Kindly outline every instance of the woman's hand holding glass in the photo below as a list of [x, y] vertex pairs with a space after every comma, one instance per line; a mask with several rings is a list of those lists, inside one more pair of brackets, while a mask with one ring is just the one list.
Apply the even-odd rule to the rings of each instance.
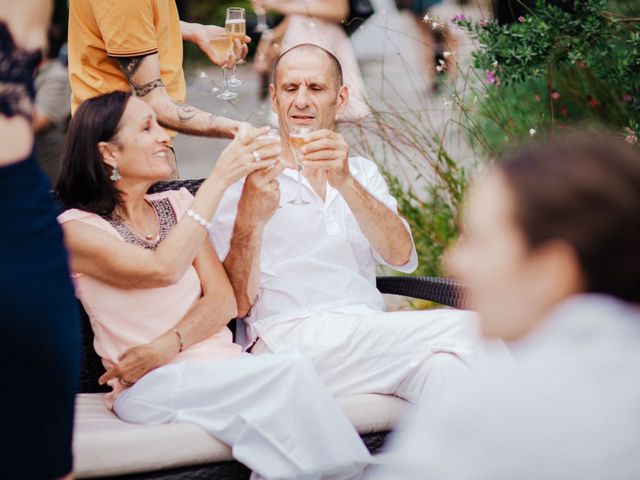
[[280, 138], [268, 135], [270, 128], [266, 126], [261, 128], [250, 130], [246, 128], [241, 128], [233, 141], [222, 152], [211, 174], [222, 182], [226, 188], [250, 173], [260, 169], [273, 167], [277, 162], [281, 151]]

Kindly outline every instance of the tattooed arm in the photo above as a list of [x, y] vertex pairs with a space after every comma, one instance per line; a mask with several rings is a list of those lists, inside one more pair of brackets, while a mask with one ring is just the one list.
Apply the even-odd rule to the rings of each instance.
[[156, 53], [150, 55], [133, 57], [117, 58], [121, 68], [131, 87], [133, 94], [149, 104], [156, 114], [158, 121], [162, 126], [184, 133], [195, 135], [233, 138], [242, 122], [233, 120], [200, 110], [190, 105], [178, 103], [171, 99], [160, 76], [160, 68], [159, 57]]

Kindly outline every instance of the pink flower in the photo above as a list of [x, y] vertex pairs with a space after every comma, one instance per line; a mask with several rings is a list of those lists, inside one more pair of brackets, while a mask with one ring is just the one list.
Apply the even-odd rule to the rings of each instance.
[[481, 27], [485, 27], [491, 24], [491, 21], [486, 19], [481, 19], [479, 23]]
[[553, 90], [550, 95], [551, 99], [556, 100], [558, 100], [560, 98], [560, 94], [557, 90]]
[[626, 134], [625, 139], [625, 141], [631, 145], [638, 143], [638, 138], [636, 134], [630, 127], [626, 127], [625, 130]]
[[497, 86], [498, 79], [496, 75], [495, 76], [495, 71], [485, 70], [487, 82], [491, 84], [496, 84]]
[[464, 14], [460, 13], [460, 14], [455, 15], [452, 20], [452, 22], [456, 23], [460, 22], [465, 21], [466, 17], [465, 18]]
[[631, 103], [633, 101], [633, 97], [629, 94], [624, 94], [622, 98], [624, 102], [629, 103]]
[[597, 99], [593, 97], [589, 97], [588, 102], [589, 106], [592, 108], [596, 107], [598, 104], [599, 103]]
[[541, 100], [541, 95], [538, 93], [536, 93], [534, 97], [536, 102], [540, 102]]
[[524, 16], [519, 16], [517, 20], [519, 21], [517, 22], [524, 23], [526, 20]]

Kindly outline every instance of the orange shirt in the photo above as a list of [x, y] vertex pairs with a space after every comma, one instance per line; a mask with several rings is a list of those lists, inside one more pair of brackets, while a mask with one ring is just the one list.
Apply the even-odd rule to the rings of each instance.
[[174, 0], [71, 0], [69, 7], [69, 31], [68, 35], [69, 57], [69, 74], [72, 91], [72, 112], [86, 99], [116, 90], [130, 90], [129, 85], [120, 68], [116, 58], [158, 53], [161, 67], [161, 77], [171, 98], [178, 102], [184, 102], [186, 90], [183, 68], [183, 48], [178, 11]]

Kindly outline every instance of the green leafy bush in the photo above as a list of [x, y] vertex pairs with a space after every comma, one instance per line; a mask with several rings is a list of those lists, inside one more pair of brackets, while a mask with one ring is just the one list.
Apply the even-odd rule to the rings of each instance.
[[[473, 151], [474, 161], [469, 162], [467, 150], [454, 153], [441, 128], [407, 116], [407, 109], [401, 113], [389, 105], [386, 111], [374, 111], [375, 128], [370, 128], [396, 157], [388, 158], [388, 151], [370, 147], [371, 157], [383, 165], [392, 193], [398, 200], [399, 210], [411, 225], [420, 261], [417, 275], [442, 275], [441, 255], [458, 235], [456, 221], [463, 194], [478, 164], [500, 158], [508, 150], [534, 136], [550, 136], [569, 130], [584, 129], [613, 131], [635, 144], [640, 134], [640, 5], [636, 2], [608, 2], [604, 0], [556, 1], [552, 3], [539, 1], [530, 12], [511, 25], [500, 25], [493, 21], [472, 22], [460, 14], [453, 20], [476, 40], [477, 48], [473, 53], [473, 66], [463, 74], [460, 82], [448, 92], [453, 104], [449, 123], [459, 125]], [[401, 179], [392, 166], [400, 164], [408, 165], [413, 174]]]
[[640, 120], [640, 27], [639, 8], [622, 2], [608, 2], [604, 0], [584, 0], [565, 3], [564, 8], [539, 0], [535, 9], [512, 25], [501, 25], [491, 21], [472, 22], [459, 15], [455, 22], [475, 38], [479, 47], [473, 54], [474, 67], [488, 87], [471, 119], [470, 127], [486, 131], [484, 145], [491, 156], [498, 155], [511, 145], [533, 134], [554, 134], [566, 128], [603, 128], [619, 132], [631, 143], [636, 142]]

